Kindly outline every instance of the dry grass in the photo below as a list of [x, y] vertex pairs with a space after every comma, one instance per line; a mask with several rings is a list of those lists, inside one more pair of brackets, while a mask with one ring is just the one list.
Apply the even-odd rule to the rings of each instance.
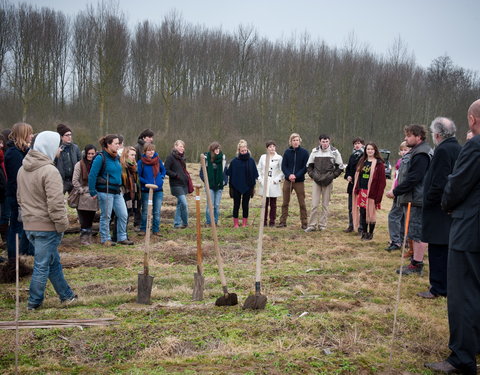
[[[265, 228], [262, 291], [269, 298], [265, 311], [243, 311], [240, 306], [219, 308], [213, 303], [221, 294], [210, 228], [202, 227], [205, 268], [205, 301], [191, 302], [196, 257], [195, 200], [189, 196], [190, 228], [178, 231], [172, 228], [175, 201], [166, 186], [162, 218], [162, 238], [152, 238], [150, 272], [155, 277], [151, 306], [136, 305], [137, 275], [142, 269], [144, 238], [130, 233], [137, 246], [111, 248], [78, 246], [78, 235], [66, 235], [60, 249], [67, 279], [80, 297], [79, 304], [66, 308], [60, 305], [50, 284], [43, 308], [35, 312], [26, 312], [29, 279], [21, 281], [21, 319], [54, 319], [116, 317], [117, 326], [99, 328], [20, 331], [20, 372], [26, 374], [88, 373], [163, 374], [385, 374], [430, 373], [422, 367], [424, 362], [443, 358], [447, 353], [448, 332], [445, 300], [423, 301], [414, 295], [428, 287], [428, 275], [403, 277], [397, 334], [393, 351], [393, 361], [389, 360], [397, 283], [396, 269], [400, 264], [399, 253], [388, 253], [383, 250], [388, 241], [386, 220], [391, 203], [387, 198], [380, 212], [374, 241], [361, 242], [357, 235], [342, 233], [347, 223], [345, 180], [337, 179], [335, 184], [328, 227], [325, 232], [304, 233], [300, 227], [297, 201], [293, 198], [287, 228]], [[250, 227], [233, 230], [231, 222], [232, 202], [225, 191], [221, 208], [221, 224], [218, 231], [229, 290], [238, 294], [241, 304], [253, 289], [256, 245], [261, 198], [255, 197], [251, 203]], [[14, 371], [14, 332], [1, 331], [0, 372], [8, 374]], [[14, 319], [14, 285], [0, 284], [0, 320]], [[192, 175], [198, 176], [198, 166], [191, 165]], [[204, 217], [204, 196], [202, 191], [202, 221]], [[308, 197], [311, 189], [310, 180], [307, 184]]]

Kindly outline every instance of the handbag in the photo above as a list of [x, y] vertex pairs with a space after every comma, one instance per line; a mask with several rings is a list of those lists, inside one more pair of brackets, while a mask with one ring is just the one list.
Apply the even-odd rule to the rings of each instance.
[[79, 203], [80, 197], [80, 193], [78, 189], [73, 189], [69, 194], [67, 201], [69, 207], [73, 208], [77, 208]]

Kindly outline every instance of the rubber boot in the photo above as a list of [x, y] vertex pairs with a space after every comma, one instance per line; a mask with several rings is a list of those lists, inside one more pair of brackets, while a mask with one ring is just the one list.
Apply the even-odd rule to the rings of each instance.
[[90, 246], [93, 242], [92, 237], [92, 230], [91, 228], [87, 230], [88, 236], [88, 240]]
[[248, 223], [248, 218], [242, 218], [242, 227], [247, 227]]
[[239, 219], [237, 218], [233, 218], [234, 226], [234, 228], [239, 228]]

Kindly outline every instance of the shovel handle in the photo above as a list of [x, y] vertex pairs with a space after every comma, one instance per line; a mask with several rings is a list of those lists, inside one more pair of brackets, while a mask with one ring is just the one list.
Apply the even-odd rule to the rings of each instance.
[[203, 153], [200, 157], [202, 170], [203, 172], [205, 185], [207, 193], [206, 195], [208, 207], [211, 219], [212, 234], [214, 241], [214, 245], [218, 266], [221, 283], [224, 290], [227, 290], [226, 284], [227, 285], [225, 276], [224, 271], [224, 266], [223, 259], [220, 253], [218, 242], [217, 230], [215, 222], [214, 217], [213, 205], [211, 200], [210, 189], [208, 178], [208, 174], [206, 169], [205, 156]]
[[269, 152], [267, 151], [264, 171], [263, 182], [263, 192], [261, 210], [259, 224], [259, 231], [257, 245], [256, 273], [255, 279], [257, 287], [257, 282], [260, 289], [261, 275], [261, 265], [263, 246], [264, 219], [265, 216], [266, 202], [268, 191], [268, 175], [271, 157]]
[[147, 220], [146, 227], [145, 240], [144, 263], [144, 275], [148, 277], [149, 271], [149, 252], [151, 224], [151, 220], [153, 205], [153, 190], [158, 188], [158, 186], [154, 184], [146, 184], [145, 186], [149, 189], [148, 198]]
[[199, 274], [203, 274], [203, 256], [202, 247], [201, 224], [200, 201], [200, 191], [201, 185], [195, 185], [195, 191], [196, 213], [196, 226], [197, 248], [197, 269]]

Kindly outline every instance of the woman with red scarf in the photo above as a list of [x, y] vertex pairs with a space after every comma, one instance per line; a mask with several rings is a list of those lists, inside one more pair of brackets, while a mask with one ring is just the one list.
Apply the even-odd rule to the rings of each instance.
[[92, 165], [92, 161], [96, 154], [96, 149], [94, 145], [89, 144], [85, 146], [83, 158], [75, 164], [72, 180], [73, 188], [78, 191], [80, 196], [77, 208], [77, 212], [81, 227], [80, 240], [81, 245], [89, 246], [92, 241], [92, 226], [96, 211], [98, 210], [98, 204], [97, 200], [91, 197], [89, 193], [88, 180], [88, 176]]
[[166, 174], [165, 166], [155, 151], [155, 144], [149, 143], [144, 146], [144, 153], [139, 161], [137, 165], [138, 175], [140, 180], [142, 193], [142, 218], [139, 235], [145, 234], [147, 221], [148, 199], [148, 195], [149, 189], [144, 185], [149, 184], [156, 184], [158, 188], [153, 191], [153, 214], [152, 229], [153, 235], [160, 236], [160, 213], [163, 200], [163, 181]]

